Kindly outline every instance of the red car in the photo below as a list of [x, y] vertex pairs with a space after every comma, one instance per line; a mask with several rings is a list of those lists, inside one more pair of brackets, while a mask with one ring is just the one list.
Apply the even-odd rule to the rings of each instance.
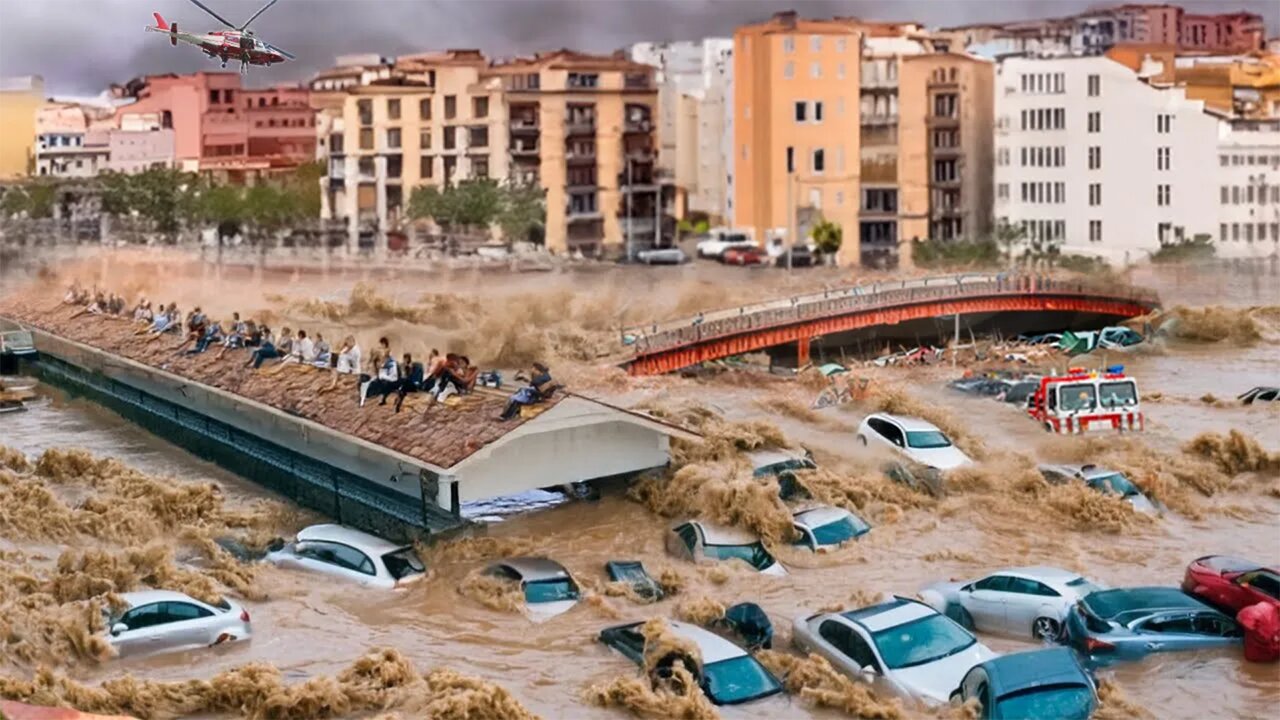
[[756, 247], [743, 247], [741, 248], [731, 248], [727, 250], [722, 254], [721, 259], [723, 263], [731, 265], [756, 265], [761, 264], [766, 260], [766, 255], [764, 251]]
[[1182, 585], [1183, 591], [1195, 596], [1221, 609], [1228, 611], [1233, 616], [1244, 607], [1263, 602], [1280, 607], [1280, 573], [1273, 567], [1268, 567], [1244, 559], [1227, 556], [1206, 556], [1193, 561], [1188, 565]]

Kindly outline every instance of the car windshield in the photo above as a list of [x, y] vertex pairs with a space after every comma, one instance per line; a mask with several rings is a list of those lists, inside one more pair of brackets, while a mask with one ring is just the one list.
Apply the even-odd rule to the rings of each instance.
[[839, 544], [857, 537], [867, 532], [870, 528], [866, 523], [852, 515], [848, 515], [832, 522], [811, 529], [815, 543], [819, 546]]
[[906, 434], [909, 447], [921, 449], [932, 449], [948, 447], [952, 445], [951, 441], [940, 431], [932, 430], [934, 431], [908, 431]]
[[706, 693], [716, 704], [727, 705], [750, 701], [778, 693], [781, 689], [779, 682], [754, 658], [749, 655], [743, 655], [738, 657], [709, 664], [703, 668], [703, 686]]
[[1088, 482], [1089, 486], [1104, 493], [1128, 497], [1140, 495], [1141, 493], [1123, 474], [1114, 473], [1106, 475], [1089, 478]]
[[1092, 411], [1095, 406], [1096, 394], [1095, 387], [1091, 384], [1074, 384], [1062, 386], [1059, 390], [1059, 404], [1062, 410], [1069, 412], [1081, 412]]
[[578, 599], [579, 595], [576, 585], [568, 578], [534, 581], [525, 584], [524, 589], [526, 602], [532, 604], [553, 602]]
[[997, 700], [998, 717], [1011, 718], [1058, 718], [1064, 720], [1087, 720], [1094, 705], [1093, 692], [1088, 686], [1076, 684], [1037, 687], [1014, 692], [1003, 696]]
[[414, 550], [409, 547], [405, 547], [382, 556], [382, 560], [389, 573], [394, 579], [399, 580], [412, 575], [424, 573], [425, 567]]
[[1066, 583], [1067, 587], [1072, 588], [1081, 598], [1091, 593], [1103, 589], [1083, 577], [1079, 577]]
[[763, 477], [773, 475], [778, 475], [784, 472], [799, 470], [815, 469], [816, 465], [811, 460], [804, 458], [795, 458], [784, 461], [767, 465], [759, 468], [754, 471], [754, 476], [759, 477]]
[[873, 639], [887, 667], [891, 669], [898, 669], [916, 666], [935, 661], [962, 651], [977, 642], [974, 637], [954, 622], [941, 615], [934, 614], [911, 622], [874, 633]]
[[1112, 408], [1130, 405], [1137, 403], [1137, 393], [1135, 384], [1131, 381], [1105, 382], [1100, 384], [1100, 402], [1103, 407]]
[[758, 541], [750, 544], [738, 545], [706, 545], [704, 552], [707, 557], [719, 560], [739, 559], [745, 561], [758, 570], [763, 570], [774, 564], [774, 558], [770, 555], [761, 542]]

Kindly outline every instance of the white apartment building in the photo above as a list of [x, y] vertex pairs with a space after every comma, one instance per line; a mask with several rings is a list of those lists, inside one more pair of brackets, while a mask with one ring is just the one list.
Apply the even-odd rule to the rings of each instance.
[[[1199, 234], [1220, 235], [1218, 173], [1220, 166], [1218, 144], [1223, 119], [1206, 112], [1202, 102], [1187, 100], [1182, 89], [1151, 87], [1127, 67], [1102, 56], [1045, 58], [1007, 58], [998, 65], [996, 81], [996, 195], [994, 216], [1025, 228], [1029, 237], [1059, 241], [1063, 253], [1101, 256], [1115, 263], [1136, 262], [1165, 243]], [[1236, 248], [1223, 246], [1220, 255], [1232, 255]]]
[[1217, 189], [1218, 225], [1214, 232], [1218, 255], [1225, 257], [1266, 257], [1280, 252], [1280, 119], [1274, 120], [1222, 122], [1219, 127], [1216, 170], [1218, 177]]

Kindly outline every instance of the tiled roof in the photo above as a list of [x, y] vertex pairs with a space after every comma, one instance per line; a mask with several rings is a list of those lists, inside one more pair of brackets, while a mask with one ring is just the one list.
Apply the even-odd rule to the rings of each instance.
[[[270, 372], [280, 361], [268, 361], [260, 371], [243, 367], [249, 356], [247, 349], [229, 351], [221, 360], [215, 360], [216, 347], [198, 355], [174, 354], [173, 347], [181, 338], [172, 332], [152, 342], [132, 334], [139, 327], [125, 319], [86, 315], [73, 319], [69, 318], [80, 308], [60, 305], [51, 310], [16, 297], [0, 302], [0, 313], [32, 327], [208, 385], [231, 392], [442, 468], [452, 467], [487, 445], [505, 436], [528, 419], [521, 417], [506, 422], [496, 419], [505, 406], [509, 389], [500, 393], [478, 388], [474, 393], [429, 406], [423, 394], [409, 395], [401, 414], [393, 413], [394, 395], [381, 407], [377, 398], [368, 400], [363, 408], [357, 406], [358, 379], [351, 375], [339, 375], [335, 389], [324, 392], [334, 379], [333, 372], [294, 364], [278, 373]], [[559, 393], [549, 400], [530, 409], [538, 412], [555, 405], [564, 395]]]

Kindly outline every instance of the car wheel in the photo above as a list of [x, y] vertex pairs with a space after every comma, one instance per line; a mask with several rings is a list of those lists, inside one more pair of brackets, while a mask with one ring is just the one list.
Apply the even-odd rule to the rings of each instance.
[[1058, 621], [1047, 617], [1040, 617], [1035, 620], [1033, 624], [1033, 636], [1039, 640], [1049, 642], [1054, 642], [1059, 638], [1060, 627]]
[[221, 633], [217, 638], [214, 643], [215, 646], [220, 645], [226, 642], [234, 641], [236, 637], [228, 633]]

